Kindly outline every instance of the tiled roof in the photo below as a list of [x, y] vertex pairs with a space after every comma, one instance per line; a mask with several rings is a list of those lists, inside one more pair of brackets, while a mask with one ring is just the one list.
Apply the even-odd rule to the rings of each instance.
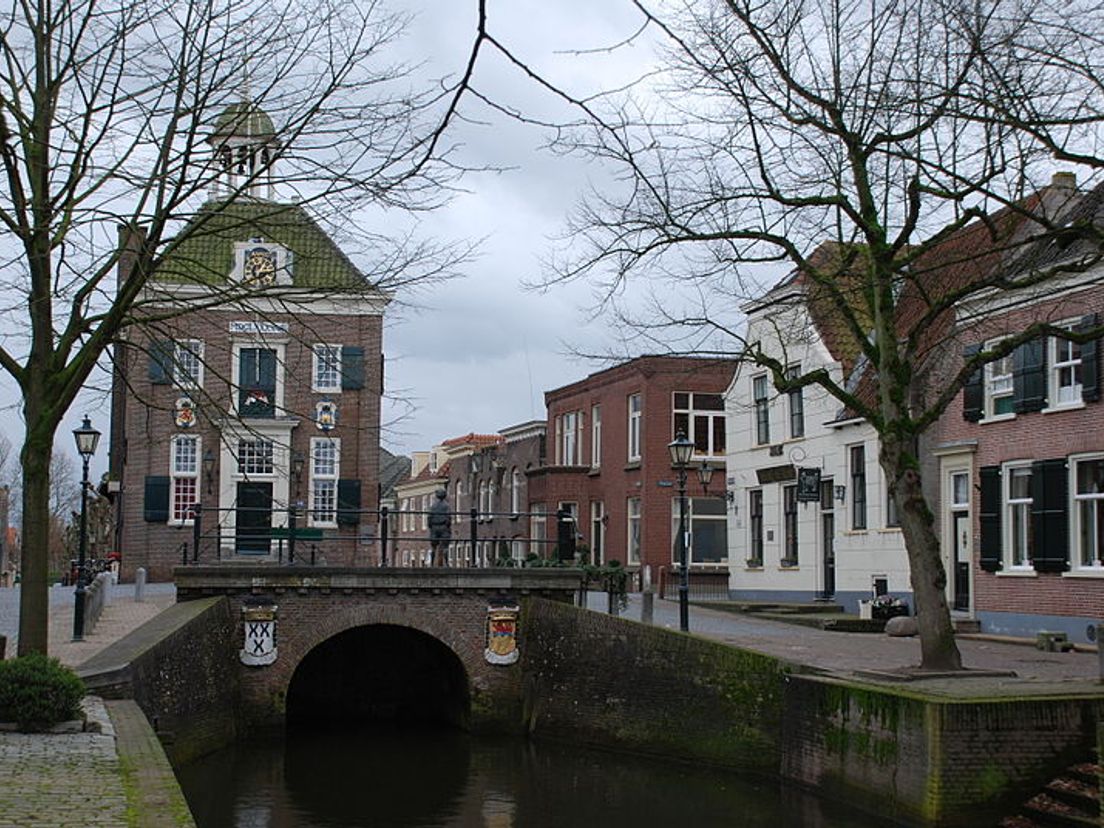
[[442, 442], [441, 446], [451, 446], [470, 445], [476, 448], [500, 444], [505, 441], [501, 434], [479, 434], [472, 432], [460, 437], [451, 438]]
[[182, 241], [158, 265], [154, 278], [160, 281], [214, 285], [226, 282], [234, 266], [233, 253], [235, 243], [260, 238], [287, 248], [293, 254], [292, 281], [296, 287], [347, 288], [364, 286], [367, 280], [301, 205], [283, 204], [255, 198], [239, 198], [233, 201], [212, 200], [202, 206], [181, 234]]

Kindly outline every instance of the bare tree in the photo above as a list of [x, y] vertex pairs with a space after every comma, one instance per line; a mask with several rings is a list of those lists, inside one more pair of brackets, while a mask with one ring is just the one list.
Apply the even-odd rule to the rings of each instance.
[[[955, 669], [961, 666], [944, 592], [946, 580], [931, 512], [921, 487], [918, 441], [974, 373], [1029, 339], [1059, 331], [1042, 317], [990, 349], [982, 350], [933, 385], [949, 314], [963, 302], [986, 291], [1028, 292], [1064, 275], [1089, 272], [1101, 258], [1101, 231], [1091, 220], [1060, 226], [1061, 204], [1032, 195], [1051, 174], [1055, 157], [1092, 176], [1101, 165], [1104, 77], [1100, 61], [1104, 12], [1099, 0], [968, 3], [946, 0], [875, 3], [868, 0], [718, 0], [650, 5], [636, 1], [643, 22], [637, 38], [653, 34], [663, 49], [662, 67], [634, 87], [595, 97], [556, 88], [495, 41], [515, 64], [582, 114], [557, 132], [553, 148], [603, 159], [622, 170], [621, 186], [590, 194], [571, 218], [567, 249], [554, 262], [548, 283], [585, 277], [596, 281], [611, 307], [629, 280], [658, 280], [667, 296], [695, 294], [700, 301], [635, 324], [643, 337], [658, 338], [664, 329], [692, 327], [702, 343], [723, 332], [740, 358], [768, 369], [779, 392], [816, 384], [874, 427], [880, 439], [880, 462], [896, 503], [906, 541], [922, 639], [923, 669]], [[764, 292], [764, 270], [796, 270], [831, 309], [865, 379], [855, 386], [821, 371], [788, 376], [786, 359], [740, 337], [737, 307]], [[1076, 256], [1033, 266], [1027, 254], [1059, 233], [1082, 239]], [[827, 241], [838, 253], [830, 267], [811, 266], [808, 257]], [[1085, 342], [1102, 331], [1083, 331]]]
[[[459, 170], [451, 161], [443, 133], [467, 80], [417, 93], [403, 66], [388, 65], [387, 46], [402, 32], [403, 18], [383, 13], [377, 2], [336, 3], [331, 0], [232, 0], [132, 3], [121, 0], [16, 0], [0, 17], [0, 226], [0, 365], [20, 386], [25, 433], [21, 451], [23, 539], [23, 571], [19, 653], [46, 651], [47, 583], [51, 451], [59, 423], [109, 345], [135, 320], [156, 324], [158, 315], [136, 307], [158, 265], [211, 223], [225, 231], [228, 206], [263, 180], [352, 235], [366, 209], [426, 210], [442, 201]], [[237, 184], [215, 205], [202, 203], [222, 164], [238, 160], [215, 158], [205, 142], [234, 105], [243, 119], [263, 111], [273, 118], [279, 135], [280, 179], [271, 181], [275, 156], [251, 160]], [[382, 233], [360, 233], [361, 246], [376, 253], [364, 282], [341, 289], [381, 291], [442, 272], [442, 250]], [[228, 302], [242, 297], [232, 287], [211, 291], [208, 302]], [[128, 278], [116, 287], [113, 276], [124, 254]]]

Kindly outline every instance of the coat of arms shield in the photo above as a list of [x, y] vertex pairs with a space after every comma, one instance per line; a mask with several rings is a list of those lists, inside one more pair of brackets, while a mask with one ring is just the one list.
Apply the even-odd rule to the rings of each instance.
[[515, 663], [519, 657], [517, 645], [517, 622], [520, 608], [513, 604], [493, 604], [488, 606], [487, 617], [485, 659], [489, 664], [506, 665]]
[[243, 664], [250, 666], [261, 666], [272, 664], [276, 659], [277, 654], [275, 632], [277, 605], [264, 605], [244, 606], [242, 610], [244, 633], [243, 647], [240, 653], [240, 659]]

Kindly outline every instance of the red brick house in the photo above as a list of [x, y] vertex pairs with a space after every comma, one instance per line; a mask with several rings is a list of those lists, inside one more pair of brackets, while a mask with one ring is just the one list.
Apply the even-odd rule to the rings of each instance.
[[606, 563], [615, 559], [637, 572], [649, 567], [654, 580], [662, 567], [670, 571], [674, 562], [678, 491], [668, 446], [680, 429], [695, 443], [694, 465], [706, 463], [717, 470], [707, 491], [703, 491], [693, 467], [686, 482], [692, 538], [690, 554], [692, 572], [714, 576], [726, 586], [728, 573], [724, 460], [725, 454], [725, 415], [722, 394], [730, 382], [736, 365], [734, 360], [644, 355], [545, 394], [548, 420], [547, 465], [528, 472], [530, 511], [552, 515], [562, 507], [576, 517], [579, 542], [589, 546], [591, 562]]
[[[929, 433], [925, 474], [940, 531], [949, 580], [948, 591], [956, 612], [978, 621], [983, 632], [1030, 637], [1040, 630], [1063, 631], [1073, 640], [1086, 641], [1104, 615], [1104, 412], [1101, 401], [1100, 340], [1080, 344], [1050, 335], [1028, 342], [973, 377], [958, 399]], [[946, 368], [953, 371], [967, 357], [1040, 321], [1077, 331], [1098, 328], [1104, 318], [1104, 269], [1098, 264], [1087, 272], [1066, 274], [1035, 290], [992, 290], [955, 307]], [[1088, 251], [1079, 243], [1064, 249], [1050, 243], [1015, 260], [995, 263], [1013, 278], [1019, 273], [1076, 260]], [[1104, 223], [1104, 185], [1075, 198], [1067, 181], [1059, 177], [1051, 189], [1066, 185], [1061, 221]]]
[[[268, 169], [262, 163], [278, 146], [271, 119], [250, 104], [237, 104], [224, 113], [211, 140], [216, 157], [225, 162], [212, 199], [200, 209], [180, 242], [163, 261], [137, 303], [144, 320], [114, 352], [110, 461], [123, 577], [144, 566], [153, 579], [169, 579], [186, 543], [193, 557], [196, 509], [200, 518], [199, 560], [277, 560], [290, 554], [289, 525], [294, 510], [303, 558], [313, 549], [327, 564], [363, 564], [375, 561], [382, 377], [382, 314], [390, 298], [374, 288], [302, 206], [273, 201]], [[228, 202], [223, 191], [242, 187], [245, 195]], [[126, 258], [120, 263], [120, 286], [129, 277]]]

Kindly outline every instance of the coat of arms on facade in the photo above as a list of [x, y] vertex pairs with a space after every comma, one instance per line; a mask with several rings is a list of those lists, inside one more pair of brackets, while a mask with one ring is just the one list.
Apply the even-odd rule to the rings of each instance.
[[188, 428], [193, 427], [196, 423], [196, 413], [194, 401], [188, 397], [181, 397], [176, 400], [174, 407], [174, 420], [176, 425], [181, 428]]
[[244, 634], [244, 643], [240, 655], [241, 663], [250, 666], [262, 666], [272, 664], [276, 659], [277, 654], [275, 632], [277, 608], [276, 604], [242, 606]]
[[519, 657], [517, 645], [517, 627], [519, 607], [512, 603], [489, 604], [487, 614], [486, 645], [484, 653], [486, 661], [491, 664], [506, 665], [515, 663]]
[[331, 400], [322, 400], [316, 404], [316, 424], [317, 428], [323, 431], [330, 431], [336, 426], [337, 422], [338, 412], [337, 403]]

